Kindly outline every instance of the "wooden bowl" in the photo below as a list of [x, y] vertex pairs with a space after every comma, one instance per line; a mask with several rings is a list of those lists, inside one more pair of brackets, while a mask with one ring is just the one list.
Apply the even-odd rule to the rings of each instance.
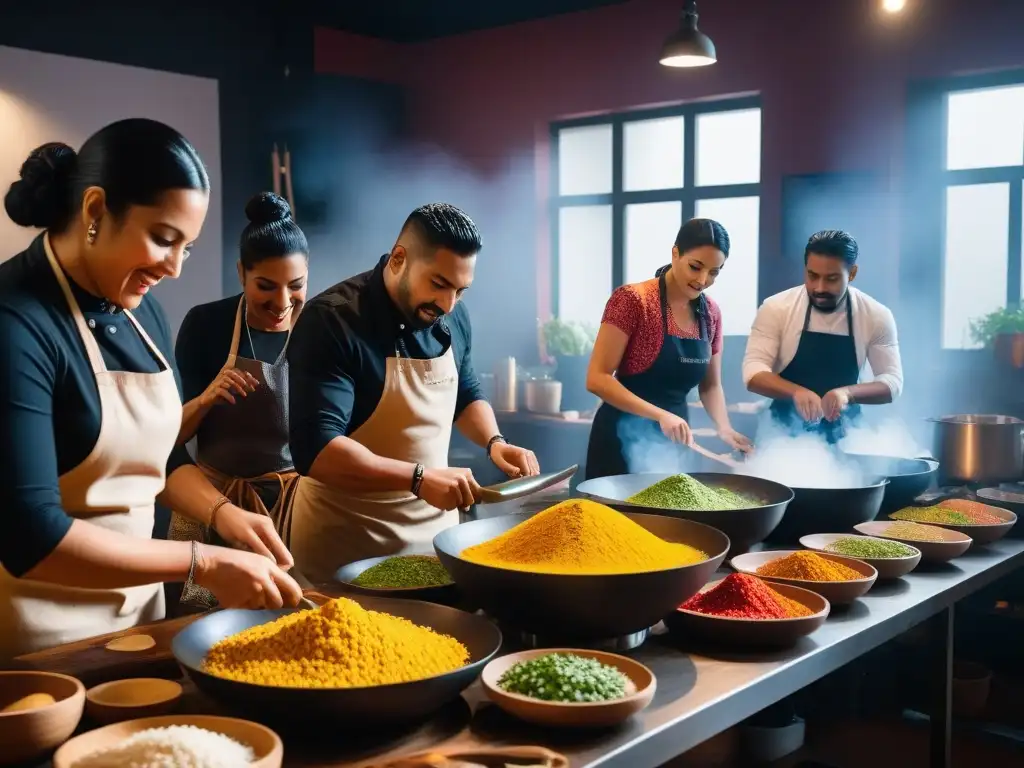
[[[665, 618], [665, 623], [670, 633], [685, 640], [692, 637], [708, 642], [728, 644], [737, 647], [785, 647], [814, 632], [825, 622], [830, 610], [829, 601], [815, 592], [803, 588], [781, 583], [773, 583], [770, 587], [780, 594], [809, 608], [813, 613], [809, 616], [780, 619], [752, 619], [714, 616], [680, 608]], [[721, 579], [705, 586], [700, 592], [705, 592], [717, 586]]]
[[225, 717], [202, 715], [172, 715], [121, 722], [82, 734], [66, 742], [53, 756], [53, 768], [71, 768], [77, 761], [94, 752], [112, 747], [135, 734], [148, 729], [182, 725], [190, 725], [220, 733], [252, 748], [255, 758], [246, 768], [281, 768], [284, 750], [280, 737], [273, 731], [262, 725], [249, 721]]
[[[913, 550], [913, 554], [894, 558], [870, 558], [866, 557], [856, 558], [875, 568], [878, 573], [878, 580], [890, 580], [900, 578], [911, 572], [920, 562], [922, 557], [920, 549], [915, 546], [906, 544]], [[800, 544], [821, 554], [834, 554], [826, 548], [837, 540], [849, 538], [882, 541], [886, 541], [877, 537], [846, 534], [814, 534], [800, 538]]]
[[81, 720], [85, 699], [85, 689], [80, 681], [67, 675], [38, 671], [0, 672], [0, 709], [28, 695], [39, 693], [48, 694], [55, 699], [54, 703], [31, 709], [0, 713], [0, 765], [11, 765], [37, 759], [51, 751], [71, 736]]
[[885, 521], [873, 521], [856, 525], [855, 530], [864, 535], [894, 540], [917, 548], [921, 553], [923, 561], [936, 563], [941, 562], [946, 562], [961, 555], [969, 549], [972, 543], [971, 537], [965, 534], [936, 526], [931, 526], [937, 531], [942, 531], [943, 541], [927, 541], [888, 535], [887, 530], [894, 523]]
[[[589, 728], [606, 727], [623, 722], [649, 705], [656, 691], [656, 680], [653, 673], [645, 666], [625, 656], [599, 651], [575, 649], [535, 649], [502, 656], [492, 661], [484, 668], [480, 678], [486, 695], [499, 707], [512, 716], [537, 724], [555, 727]], [[544, 701], [502, 690], [497, 682], [514, 664], [554, 653], [569, 654], [594, 659], [604, 664], [615, 667], [629, 679], [626, 697], [614, 701], [578, 703]]]
[[[982, 545], [994, 542], [1002, 538], [1012, 530], [1017, 521], [1016, 514], [1008, 510], [986, 504], [986, 511], [999, 518], [1004, 522], [989, 524], [959, 524], [916, 521], [923, 525], [931, 525], [958, 532], [970, 537], [973, 543]], [[954, 508], [949, 508], [949, 511], [958, 511]], [[890, 519], [896, 519], [890, 514]]]
[[131, 678], [108, 682], [89, 689], [86, 693], [86, 714], [96, 722], [104, 725], [122, 721], [168, 714], [176, 708], [182, 695], [182, 688], [179, 683], [159, 678]]
[[872, 566], [860, 560], [829, 553], [816, 553], [825, 559], [840, 563], [862, 574], [862, 578], [845, 581], [816, 581], [765, 576], [757, 573], [757, 569], [769, 562], [790, 555], [799, 550], [781, 550], [779, 551], [765, 551], [745, 554], [732, 559], [731, 565], [734, 570], [752, 575], [774, 584], [786, 584], [804, 588], [820, 595], [834, 605], [848, 604], [861, 597], [872, 587], [878, 576], [877, 570]]

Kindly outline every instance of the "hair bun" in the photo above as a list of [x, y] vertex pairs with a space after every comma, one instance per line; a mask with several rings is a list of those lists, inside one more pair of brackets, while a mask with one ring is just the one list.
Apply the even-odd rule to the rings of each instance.
[[48, 228], [62, 221], [69, 202], [71, 176], [76, 164], [76, 153], [70, 146], [57, 142], [42, 145], [31, 152], [20, 168], [19, 175], [20, 179], [11, 185], [4, 199], [5, 210], [12, 221], [19, 225], [29, 227]]
[[272, 192], [261, 192], [250, 199], [245, 208], [245, 213], [251, 224], [260, 225], [291, 219], [291, 209], [286, 199]]

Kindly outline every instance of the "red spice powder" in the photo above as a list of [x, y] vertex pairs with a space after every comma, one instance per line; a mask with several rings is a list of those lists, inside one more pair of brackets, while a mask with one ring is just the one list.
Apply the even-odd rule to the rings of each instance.
[[940, 502], [938, 506], [954, 510], [963, 514], [969, 518], [973, 524], [984, 525], [992, 525], [1007, 522], [991, 512], [991, 507], [985, 504], [965, 499], [948, 499]]
[[732, 573], [715, 587], [703, 593], [698, 593], [679, 608], [709, 615], [734, 618], [757, 619], [782, 619], [793, 617], [780, 602], [776, 593], [761, 580], [748, 574]]

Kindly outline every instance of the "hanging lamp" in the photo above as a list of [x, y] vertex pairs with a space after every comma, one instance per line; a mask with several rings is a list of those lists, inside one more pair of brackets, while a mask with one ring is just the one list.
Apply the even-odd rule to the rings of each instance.
[[687, 0], [682, 16], [679, 29], [668, 38], [663, 45], [659, 62], [664, 66], [678, 68], [687, 68], [711, 65], [717, 61], [716, 50], [712, 40], [697, 29], [698, 15], [695, 0]]

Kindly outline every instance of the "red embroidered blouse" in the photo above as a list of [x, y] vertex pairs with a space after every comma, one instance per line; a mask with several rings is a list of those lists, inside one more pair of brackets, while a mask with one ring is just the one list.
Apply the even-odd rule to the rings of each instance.
[[[611, 324], [628, 335], [629, 339], [621, 362], [617, 370], [619, 375], [630, 375], [640, 373], [651, 367], [660, 352], [663, 341], [661, 326], [661, 305], [658, 286], [658, 278], [623, 286], [615, 290], [606, 305], [601, 322]], [[713, 355], [720, 353], [722, 346], [722, 319], [720, 307], [714, 300], [705, 295], [707, 308], [706, 325]], [[681, 330], [670, 311], [668, 315], [668, 334], [681, 338], [699, 338], [699, 324], [695, 321]]]

